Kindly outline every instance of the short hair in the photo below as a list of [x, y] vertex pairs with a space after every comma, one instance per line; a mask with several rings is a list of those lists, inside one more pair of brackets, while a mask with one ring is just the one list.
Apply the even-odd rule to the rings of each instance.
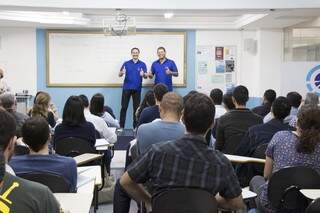
[[69, 126], [78, 126], [85, 122], [86, 122], [86, 120], [84, 116], [84, 107], [81, 100], [78, 96], [70, 96], [67, 100], [64, 107], [63, 112], [63, 119], [62, 124]]
[[157, 52], [158, 51], [162, 49], [165, 53], [166, 51], [167, 50], [163, 47], [161, 46], [157, 48]]
[[190, 92], [183, 97], [183, 99], [184, 105], [188, 99], [193, 95], [197, 93], [199, 93], [195, 90], [191, 90]]
[[14, 137], [16, 134], [16, 122], [13, 116], [3, 108], [1, 106], [0, 109], [0, 148], [3, 151], [7, 148], [12, 137]]
[[165, 84], [161, 83], [157, 84], [156, 84], [153, 89], [156, 100], [159, 100], [157, 101], [161, 102], [164, 95], [168, 92], [168, 88]]
[[16, 102], [15, 96], [13, 94], [9, 93], [5, 93], [0, 95], [0, 106], [1, 106], [6, 110], [9, 112], [13, 112], [13, 108]]
[[40, 151], [48, 141], [50, 132], [49, 127], [47, 122], [43, 117], [39, 116], [35, 116], [26, 120], [21, 129], [23, 140], [30, 148], [32, 150], [36, 152]]
[[223, 99], [222, 99], [224, 107], [228, 109], [228, 110], [232, 110], [235, 109], [235, 106], [232, 100], [232, 94], [233, 93], [229, 92], [223, 95]]
[[181, 115], [181, 113], [183, 109], [183, 100], [181, 96], [176, 93], [172, 92], [169, 92], [164, 95], [162, 100], [160, 104], [161, 109], [167, 111], [175, 113], [179, 118]]
[[235, 87], [232, 93], [232, 97], [233, 97], [237, 104], [242, 105], [246, 105], [246, 103], [249, 99], [249, 92], [247, 88], [245, 86], [241, 85], [236, 87]]
[[310, 154], [314, 152], [317, 144], [320, 142], [320, 110], [319, 106], [309, 105], [303, 105], [299, 111], [297, 117], [297, 126], [300, 130], [299, 142], [296, 147], [298, 153]]
[[287, 98], [291, 106], [291, 107], [298, 108], [300, 105], [302, 100], [302, 96], [297, 92], [290, 92], [287, 94]]
[[101, 93], [97, 93], [93, 95], [90, 101], [90, 112], [95, 115], [98, 116], [102, 116], [104, 112], [104, 97]]
[[130, 52], [131, 52], [132, 54], [133, 50], [137, 50], [140, 54], [140, 52], [139, 48], [135, 47], [133, 47]]
[[276, 92], [274, 90], [270, 89], [269, 89], [264, 92], [264, 96], [265, 100], [269, 101], [267, 102], [271, 104], [272, 104], [276, 98]]
[[215, 105], [221, 105], [222, 103], [223, 95], [223, 91], [221, 89], [217, 88], [216, 88], [212, 90], [211, 89], [210, 96], [210, 97]]
[[272, 105], [272, 106], [271, 110], [275, 118], [281, 120], [285, 119], [290, 113], [291, 107], [289, 102], [287, 98], [282, 96], [279, 96], [279, 97], [275, 99]]
[[79, 97], [81, 100], [84, 107], [85, 108], [89, 107], [89, 101], [86, 95], [82, 94], [80, 95], [79, 96]]
[[207, 95], [201, 93], [197, 93], [188, 98], [188, 99], [185, 104], [183, 114], [183, 120], [186, 127], [186, 129], [189, 133], [196, 134], [205, 134], [208, 129], [213, 125], [215, 113], [215, 107], [212, 101]]
[[313, 105], [317, 106], [319, 103], [319, 96], [315, 93], [307, 93], [306, 96], [304, 103], [304, 104], [309, 105]]

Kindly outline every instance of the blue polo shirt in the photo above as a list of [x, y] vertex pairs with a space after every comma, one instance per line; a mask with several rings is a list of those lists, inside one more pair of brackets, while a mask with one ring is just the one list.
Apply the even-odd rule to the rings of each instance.
[[178, 70], [174, 61], [166, 58], [164, 62], [161, 64], [159, 60], [158, 60], [154, 62], [153, 63], [151, 67], [151, 71], [155, 76], [155, 84], [162, 83], [167, 85], [169, 91], [171, 91], [173, 90], [172, 85], [172, 76], [166, 74], [166, 67], [168, 67], [171, 71], [176, 72], [178, 72]]
[[124, 62], [123, 66], [122, 64], [121, 71], [125, 66], [125, 77], [123, 85], [123, 90], [134, 90], [141, 91], [142, 83], [142, 78], [140, 75], [141, 68], [145, 73], [147, 72], [147, 68], [145, 63], [139, 60], [135, 63], [131, 58], [131, 60]]

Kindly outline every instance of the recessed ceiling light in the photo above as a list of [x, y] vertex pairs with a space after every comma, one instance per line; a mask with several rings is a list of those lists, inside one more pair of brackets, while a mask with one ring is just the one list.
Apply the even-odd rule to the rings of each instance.
[[164, 13], [164, 18], [169, 19], [173, 17], [174, 15], [174, 13], [170, 12], [166, 12], [168, 13]]
[[70, 15], [70, 12], [66, 11], [62, 11], [62, 14], [67, 16]]

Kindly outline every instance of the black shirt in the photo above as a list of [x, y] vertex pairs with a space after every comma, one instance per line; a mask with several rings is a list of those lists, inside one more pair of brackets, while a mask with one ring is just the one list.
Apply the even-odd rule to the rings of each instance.
[[140, 125], [145, 123], [149, 123], [158, 118], [160, 118], [160, 114], [159, 107], [158, 105], [153, 105], [155, 106], [151, 106], [146, 108], [142, 111], [139, 119], [138, 126], [140, 126]]
[[270, 112], [271, 108], [271, 104], [269, 103], [265, 103], [252, 109], [252, 112], [257, 113], [255, 114], [262, 116], [260, 117], [264, 117]]
[[221, 151], [226, 154], [234, 154], [238, 148], [240, 142], [249, 128], [250, 127], [263, 122], [263, 118], [248, 110], [250, 109], [240, 109], [232, 110], [228, 112], [224, 115], [219, 118], [216, 131], [216, 149]]

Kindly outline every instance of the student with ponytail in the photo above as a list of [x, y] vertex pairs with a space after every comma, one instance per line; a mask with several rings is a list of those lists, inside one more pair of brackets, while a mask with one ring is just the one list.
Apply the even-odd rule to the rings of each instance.
[[317, 106], [305, 105], [301, 107], [297, 116], [297, 131], [281, 131], [275, 134], [268, 146], [266, 153], [266, 160], [264, 172], [264, 177], [260, 176], [256, 176], [251, 180], [250, 189], [258, 193], [257, 205], [266, 212], [274, 212], [274, 211], [268, 200], [267, 194], [268, 182], [264, 181], [269, 179], [273, 173], [285, 167], [302, 166], [310, 167], [320, 173], [320, 108]]

